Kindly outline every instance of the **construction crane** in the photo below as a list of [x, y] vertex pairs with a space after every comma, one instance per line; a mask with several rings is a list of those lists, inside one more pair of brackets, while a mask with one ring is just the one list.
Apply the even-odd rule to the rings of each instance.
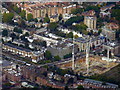
[[89, 40], [86, 46], [86, 63], [87, 71], [87, 75], [89, 75], [89, 53], [90, 49], [91, 39], [90, 37], [90, 42]]
[[110, 56], [110, 52], [111, 48], [108, 48], [107, 51], [107, 65], [109, 65]]
[[73, 44], [72, 57], [72, 70], [76, 69], [75, 68], [75, 64], [74, 51], [74, 35], [73, 38]]

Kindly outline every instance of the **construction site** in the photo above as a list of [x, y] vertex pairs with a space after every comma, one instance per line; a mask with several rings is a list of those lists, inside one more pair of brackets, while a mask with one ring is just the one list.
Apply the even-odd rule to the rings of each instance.
[[[107, 57], [103, 57], [96, 55], [90, 55], [90, 47], [91, 39], [87, 44], [86, 48], [86, 52], [85, 57], [81, 57], [83, 58], [79, 57], [79, 58], [75, 60], [74, 51], [74, 43], [73, 45], [72, 57], [70, 62], [67, 62], [63, 64], [59, 64], [58, 67], [60, 67], [62, 69], [72, 69], [75, 73], [82, 74], [84, 76], [91, 76], [97, 74], [102, 74], [108, 71], [114, 67], [118, 65], [118, 62], [117, 64], [113, 58], [113, 61], [110, 57], [110, 52], [108, 48], [107, 53]], [[74, 42], [74, 38], [73, 41]]]
[[[112, 68], [118, 65], [118, 63], [113, 62], [109, 62], [102, 60], [102, 58], [98, 56], [90, 56], [89, 59], [89, 65], [86, 64], [86, 58], [85, 57], [77, 60], [75, 60], [74, 65], [74, 72], [80, 74], [84, 75], [85, 76], [90, 76], [96, 74], [100, 74], [105, 73], [105, 72], [110, 70]], [[60, 67], [62, 69], [71, 69], [73, 65], [72, 66], [72, 61], [70, 62], [58, 65], [58, 67]]]

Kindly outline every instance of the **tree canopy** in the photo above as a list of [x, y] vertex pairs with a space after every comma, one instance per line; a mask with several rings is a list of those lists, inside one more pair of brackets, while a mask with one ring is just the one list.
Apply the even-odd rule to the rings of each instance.
[[15, 27], [13, 31], [18, 33], [22, 33], [22, 29]]
[[33, 20], [36, 22], [38, 22], [38, 19], [36, 18]]
[[71, 26], [72, 29], [79, 32], [83, 34], [86, 34], [87, 36], [88, 32], [86, 29], [88, 28], [85, 24], [81, 23], [79, 24], [78, 24]]
[[59, 21], [61, 21], [63, 17], [61, 13], [59, 16]]
[[47, 45], [46, 41], [42, 41], [41, 43], [40, 41], [40, 45], [45, 46], [43, 47], [47, 47]]
[[33, 20], [33, 16], [30, 12], [28, 15], [27, 13], [27, 19], [28, 21], [32, 21]]
[[85, 10], [81, 8], [75, 8], [77, 9], [73, 9], [71, 10], [71, 14], [77, 15], [75, 14], [80, 14]]
[[4, 29], [2, 32], [2, 36], [8, 36], [8, 30]]
[[67, 34], [66, 37], [69, 38], [73, 38], [73, 33], [71, 32]]
[[85, 10], [85, 11], [94, 10], [96, 12], [96, 16], [99, 17], [100, 9], [100, 7], [98, 6], [90, 6], [90, 5], [86, 7]]
[[29, 42], [27, 38], [25, 38], [25, 35], [21, 35], [23, 36], [20, 36], [21, 40], [22, 40], [27, 43], [26, 46], [27, 48], [28, 46], [27, 45], [28, 43], [26, 42]]
[[83, 87], [84, 86], [80, 85], [76, 88], [79, 90], [83, 89]]
[[24, 35], [27, 37], [29, 37], [30, 36], [28, 32], [27, 31]]
[[55, 31], [57, 28], [57, 23], [53, 22], [48, 25], [48, 29], [52, 30], [50, 31]]
[[13, 9], [16, 13], [20, 13], [21, 11], [20, 7], [19, 9], [15, 4], [13, 7]]
[[66, 35], [66, 34], [61, 31], [57, 30], [54, 32], [53, 33], [61, 37], [64, 37], [65, 39]]
[[99, 36], [102, 31], [102, 29], [100, 29], [98, 30], [98, 34]]
[[64, 59], [72, 57], [72, 53], [68, 54], [67, 53], [64, 57]]
[[78, 31], [82, 33], [84, 29], [85, 31], [87, 28], [87, 26], [85, 24], [81, 23], [79, 24], [73, 25], [71, 28], [76, 31]]
[[73, 37], [78, 38], [79, 36], [77, 34]]
[[114, 17], [115, 17], [115, 19], [119, 21], [119, 25], [120, 23], [120, 9], [112, 9], [112, 13], [111, 16]]
[[18, 37], [15, 33], [11, 33], [10, 36], [11, 38], [12, 36], [12, 40], [17, 39], [19, 39], [19, 35]]
[[54, 60], [57, 61], [61, 60], [62, 59], [58, 56], [54, 56]]
[[12, 13], [4, 13], [3, 16], [3, 22], [8, 23], [12, 23], [12, 18], [13, 20], [14, 14]]
[[26, 19], [26, 12], [27, 11], [23, 10], [18, 14], [24, 19]]
[[50, 51], [46, 51], [44, 55], [46, 59], [51, 60], [52, 58], [51, 52]]
[[84, 18], [81, 16], [74, 16], [76, 17], [72, 17], [65, 22], [64, 26], [67, 26], [65, 27], [70, 26], [74, 23], [81, 23], [79, 22], [83, 21]]
[[87, 6], [85, 10], [85, 11], [94, 10], [95, 12], [99, 12], [100, 10], [101, 9], [97, 6]]
[[45, 17], [44, 19], [44, 23], [49, 23], [50, 22], [50, 18], [49, 17]]

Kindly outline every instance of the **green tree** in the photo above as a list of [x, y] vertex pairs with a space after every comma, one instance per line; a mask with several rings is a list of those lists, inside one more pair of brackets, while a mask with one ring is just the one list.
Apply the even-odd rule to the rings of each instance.
[[29, 41], [28, 42], [27, 37], [26, 39], [24, 35], [23, 35], [19, 37], [22, 39], [20, 40], [24, 40], [22, 41], [26, 42], [26, 47], [28, 47], [30, 45], [27, 46], [27, 45]]
[[42, 41], [40, 44], [45, 47], [47, 47], [47, 45], [46, 41]]
[[73, 37], [78, 38], [79, 36], [77, 34]]
[[84, 18], [82, 17], [84, 16], [74, 16], [76, 17], [72, 17], [65, 22], [64, 25], [65, 26], [67, 27], [72, 25], [74, 23], [78, 23], [82, 22]]
[[64, 37], [65, 39], [66, 35], [66, 34], [61, 31], [57, 30], [54, 32], [53, 33], [61, 37]]
[[13, 31], [18, 33], [22, 33], [22, 29], [15, 27]]
[[26, 19], [26, 12], [27, 11], [23, 10], [18, 14], [24, 19]]
[[119, 25], [120, 23], [120, 9], [112, 9], [112, 14], [111, 15], [113, 18], [114, 16], [116, 20], [119, 21]]
[[83, 30], [82, 32], [83, 34], [88, 35], [88, 31], [87, 30]]
[[10, 36], [11, 38], [12, 36], [12, 41], [15, 39], [19, 39], [19, 35], [18, 37], [15, 33], [11, 33]]
[[33, 20], [36, 22], [38, 22], [38, 19], [36, 18]]
[[76, 88], [79, 90], [81, 90], [82, 89], [83, 90], [83, 87], [84, 86], [80, 85]]
[[67, 34], [66, 37], [69, 38], [73, 38], [73, 33], [71, 32]]
[[28, 21], [32, 21], [33, 20], [33, 16], [30, 12], [28, 15], [27, 13], [27, 19]]
[[71, 14], [77, 15], [75, 14], [80, 14], [85, 10], [81, 8], [75, 8], [77, 9], [73, 9], [71, 10]]
[[61, 60], [61, 58], [57, 55], [58, 56], [54, 56], [54, 60], [57, 61]]
[[71, 28], [72, 29], [76, 31], [82, 32], [82, 26], [78, 24], [74, 25], [72, 25]]
[[64, 59], [72, 57], [72, 53], [68, 54], [67, 53], [64, 57]]
[[94, 10], [96, 12], [96, 16], [99, 17], [100, 7], [98, 6], [92, 6], [94, 5], [90, 6], [90, 5], [86, 7], [85, 11]]
[[49, 23], [50, 22], [50, 18], [49, 17], [45, 17], [44, 19], [44, 23]]
[[2, 36], [8, 36], [8, 30], [4, 29], [2, 32]]
[[29, 33], [27, 32], [23, 35], [28, 37], [29, 35]]
[[99, 29], [98, 34], [99, 36], [102, 31], [102, 29]]
[[63, 17], [61, 13], [59, 16], [59, 21], [61, 21]]
[[21, 11], [20, 7], [19, 9], [15, 4], [13, 7], [13, 9], [16, 13], [20, 13]]
[[90, 5], [86, 7], [85, 11], [94, 10], [95, 12], [99, 12], [100, 10], [101, 9], [97, 6], [90, 6]]
[[53, 22], [48, 25], [48, 29], [50, 29], [52, 31], [56, 31], [57, 29], [57, 25], [58, 27], [57, 23]]
[[78, 31], [84, 34], [84, 33], [88, 32], [85, 30], [88, 28], [85, 24], [81, 23], [79, 24], [78, 24], [71, 26], [71, 27], [73, 30]]
[[[106, 21], [104, 19], [99, 17], [98, 19], [97, 17], [97, 27], [100, 28], [105, 25], [104, 24], [103, 22]], [[107, 19], [108, 19], [108, 18], [107, 17]]]
[[44, 55], [46, 59], [51, 60], [52, 58], [51, 52], [50, 51], [46, 51]]
[[4, 13], [3, 16], [3, 22], [8, 23], [12, 23], [12, 18], [13, 20], [14, 14], [12, 13]]

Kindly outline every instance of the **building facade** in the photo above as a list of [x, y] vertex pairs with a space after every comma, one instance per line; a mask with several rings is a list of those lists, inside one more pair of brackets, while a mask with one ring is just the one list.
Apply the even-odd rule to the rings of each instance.
[[44, 59], [44, 52], [35, 52], [28, 49], [27, 49], [13, 45], [13, 44], [6, 43], [5, 45], [4, 43], [2, 48], [6, 51], [9, 51], [14, 53], [15, 54], [22, 55], [20, 56], [31, 58], [33, 63], [34, 61], [35, 63], [39, 61], [40, 60]]
[[[73, 48], [73, 44], [69, 43], [57, 43], [56, 45], [52, 45], [48, 46], [48, 51], [50, 51], [53, 56], [58, 56], [62, 58], [66, 55], [72, 53]], [[74, 51], [75, 53], [78, 52], [78, 46], [76, 44], [74, 47]]]
[[111, 42], [103, 44], [103, 50], [108, 50], [108, 48], [112, 56], [117, 55], [119, 55], [120, 51], [120, 44], [119, 44], [115, 42]]
[[102, 28], [102, 34], [106, 36], [110, 41], [116, 40], [116, 32], [119, 28], [119, 25], [118, 25], [114, 23], [108, 23], [103, 27]]
[[81, 51], [85, 52], [87, 47], [87, 43], [90, 43], [90, 47], [91, 49], [101, 45], [105, 42], [105, 38], [100, 37], [94, 38], [96, 37], [91, 38], [91, 43], [90, 40], [88, 38], [84, 38], [81, 37], [77, 38], [74, 42], [76, 45], [77, 43], [80, 53]]
[[42, 16], [42, 18], [46, 16], [47, 13], [49, 15], [47, 16], [52, 16], [58, 14], [59, 15], [60, 14], [64, 14], [68, 13], [69, 14], [70, 13], [72, 9], [77, 7], [76, 4], [71, 4], [65, 3], [67, 4], [63, 3], [58, 3], [54, 2], [56, 3], [41, 3], [26, 5], [28, 4], [22, 5], [21, 4], [21, 8], [26, 11], [26, 16], [29, 12], [30, 13], [33, 15], [33, 18], [41, 18]]
[[88, 28], [92, 29], [96, 29], [96, 25], [97, 17], [93, 16], [84, 16], [84, 24], [88, 26]]

